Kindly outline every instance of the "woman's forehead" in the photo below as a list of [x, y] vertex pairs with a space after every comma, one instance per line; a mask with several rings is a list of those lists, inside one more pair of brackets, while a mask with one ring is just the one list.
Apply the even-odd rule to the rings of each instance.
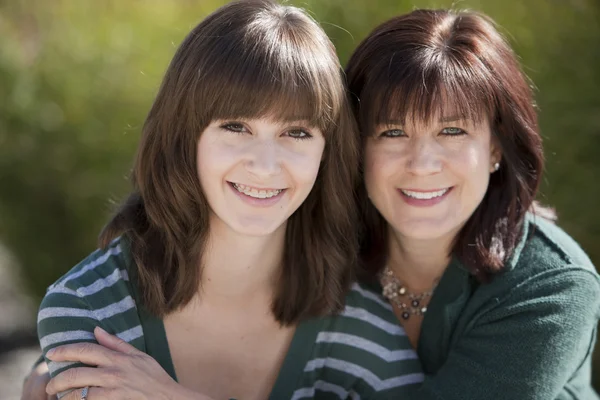
[[363, 92], [360, 99], [361, 115], [361, 124], [365, 123], [371, 126], [382, 123], [393, 122], [402, 124], [419, 122], [434, 123], [458, 120], [488, 121], [490, 116], [494, 115], [495, 97], [489, 85], [474, 82], [461, 84], [440, 76], [436, 76], [427, 81], [412, 79], [415, 77], [399, 77], [394, 83], [382, 78], [374, 81]]
[[478, 113], [466, 113], [459, 109], [451, 105], [447, 108], [436, 108], [435, 112], [425, 116], [418, 112], [409, 110], [399, 115], [392, 111], [388, 116], [383, 115], [376, 123], [378, 125], [441, 125], [450, 123], [477, 124], [488, 121], [488, 114], [482, 111]]

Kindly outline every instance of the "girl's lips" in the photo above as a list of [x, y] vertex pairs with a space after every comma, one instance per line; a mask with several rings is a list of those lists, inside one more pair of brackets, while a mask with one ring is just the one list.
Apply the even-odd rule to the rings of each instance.
[[228, 182], [228, 185], [231, 189], [241, 200], [250, 205], [256, 207], [268, 207], [272, 206], [280, 201], [284, 194], [286, 193], [287, 189], [282, 189], [281, 192], [274, 196], [267, 198], [258, 198], [247, 195], [237, 190], [232, 183]]

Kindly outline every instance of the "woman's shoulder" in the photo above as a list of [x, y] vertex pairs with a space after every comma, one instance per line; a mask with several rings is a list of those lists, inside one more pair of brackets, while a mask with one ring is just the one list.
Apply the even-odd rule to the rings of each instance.
[[529, 233], [529, 238], [526, 238], [527, 245], [524, 249], [525, 253], [531, 256], [537, 257], [541, 260], [546, 259], [553, 264], [566, 264], [578, 266], [584, 269], [595, 271], [593, 264], [585, 252], [573, 238], [552, 221], [542, 217], [528, 216], [526, 222]]
[[571, 276], [583, 276], [600, 285], [600, 279], [592, 262], [585, 252], [573, 238], [552, 221], [529, 214], [525, 222], [524, 236], [515, 253], [507, 266], [509, 271], [523, 278], [536, 276], [553, 277], [557, 279], [566, 279]]
[[[505, 266], [505, 270], [492, 280], [490, 284], [479, 286], [474, 294], [475, 298], [492, 300], [493, 304], [504, 304], [505, 308], [510, 304], [522, 305], [527, 304], [533, 309], [551, 308], [553, 311], [574, 312], [571, 308], [586, 307], [592, 319], [596, 319], [600, 313], [600, 278], [592, 262], [577, 242], [552, 221], [528, 214], [525, 224], [522, 240]], [[559, 306], [552, 308], [553, 304]]]

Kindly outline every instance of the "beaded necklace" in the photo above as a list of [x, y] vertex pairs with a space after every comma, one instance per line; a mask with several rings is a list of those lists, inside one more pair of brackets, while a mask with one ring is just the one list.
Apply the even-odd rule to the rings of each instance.
[[422, 305], [424, 299], [431, 297], [440, 279], [436, 279], [432, 288], [426, 291], [419, 293], [414, 293], [408, 292], [406, 288], [394, 274], [392, 270], [387, 265], [382, 272], [380, 277], [380, 281], [383, 288], [382, 292], [383, 296], [398, 307], [402, 311], [401, 316], [404, 320], [408, 320], [411, 315], [423, 316], [427, 312], [427, 307]]

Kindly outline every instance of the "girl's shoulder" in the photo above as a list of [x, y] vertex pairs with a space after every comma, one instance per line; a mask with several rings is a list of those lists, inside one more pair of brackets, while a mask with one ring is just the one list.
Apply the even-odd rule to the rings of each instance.
[[[360, 282], [353, 284], [346, 298], [345, 306], [339, 314], [321, 319], [316, 338], [308, 362], [304, 368], [305, 372], [301, 380], [301, 388], [294, 393], [297, 398], [302, 393], [310, 393], [311, 398], [319, 396], [326, 391], [338, 393], [340, 398], [403, 398], [419, 384], [423, 381], [424, 377], [416, 351], [412, 347], [404, 330], [397, 320], [390, 305], [380, 293], [375, 283]], [[322, 385], [328, 386], [327, 391]]]
[[[94, 327], [99, 326], [139, 348], [142, 346], [142, 333], [135, 300], [127, 269], [128, 265], [128, 251], [122, 240], [118, 238], [105, 249], [95, 251], [75, 266], [48, 288], [39, 308], [37, 320], [38, 335], [44, 355], [49, 349], [66, 343], [81, 342], [95, 342]], [[49, 368], [52, 376], [74, 365], [72, 363], [54, 363], [49, 361]]]
[[46, 293], [74, 291], [84, 295], [90, 295], [117, 284], [129, 281], [128, 270], [129, 260], [129, 252], [124, 240], [120, 236], [114, 240], [104, 249], [97, 249], [73, 267], [48, 288]]
[[380, 325], [384, 325], [383, 322], [388, 323], [392, 323], [394, 327], [389, 329], [390, 332], [397, 333], [403, 333], [403, 329], [400, 326], [393, 312], [393, 308], [388, 301], [382, 294], [382, 286], [375, 280], [353, 282], [350, 290], [346, 296], [344, 309], [340, 315], [347, 316], [362, 314], [363, 315], [373, 315], [373, 320], [377, 319], [380, 320]]

